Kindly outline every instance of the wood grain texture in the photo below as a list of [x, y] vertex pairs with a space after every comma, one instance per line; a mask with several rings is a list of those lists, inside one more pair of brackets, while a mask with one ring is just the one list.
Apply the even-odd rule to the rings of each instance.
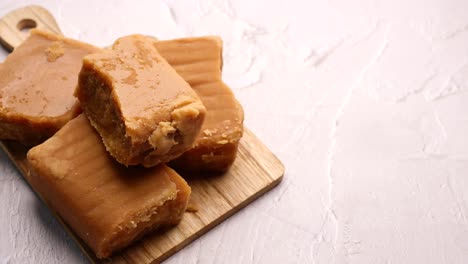
[[62, 34], [54, 18], [49, 11], [42, 7], [31, 5], [33, 6], [28, 6], [14, 10], [0, 19], [0, 42], [7, 50], [11, 51], [25, 40], [29, 34], [28, 28], [36, 28], [53, 32], [57, 34]]
[[[110, 259], [102, 260], [96, 259], [93, 253], [53, 211], [55, 216], [77, 243], [92, 263], [159, 263], [214, 227], [221, 222], [278, 184], [282, 179], [284, 168], [282, 164], [271, 151], [262, 144], [249, 129], [245, 129], [244, 136], [240, 142], [238, 155], [236, 160], [228, 172], [222, 175], [199, 175], [183, 174], [192, 188], [191, 202], [198, 207], [198, 212], [187, 212], [179, 225], [170, 229], [150, 235]], [[29, 166], [26, 158], [27, 148], [15, 142], [3, 141], [1, 146], [25, 178], [29, 182]], [[40, 193], [36, 193], [40, 198]]]

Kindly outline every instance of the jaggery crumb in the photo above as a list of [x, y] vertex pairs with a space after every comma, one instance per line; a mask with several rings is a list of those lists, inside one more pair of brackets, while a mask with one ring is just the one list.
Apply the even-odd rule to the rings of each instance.
[[212, 131], [208, 129], [206, 129], [202, 132], [207, 136], [212, 136]]
[[45, 50], [45, 54], [48, 62], [54, 62], [59, 58], [64, 55], [65, 51], [64, 49], [63, 42], [61, 41], [55, 41]]
[[194, 203], [191, 201], [190, 201], [186, 208], [186, 212], [194, 213], [199, 211], [199, 209], [198, 205]]

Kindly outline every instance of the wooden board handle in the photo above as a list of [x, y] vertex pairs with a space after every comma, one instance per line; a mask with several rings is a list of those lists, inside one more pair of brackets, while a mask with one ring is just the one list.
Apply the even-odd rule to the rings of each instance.
[[36, 28], [52, 32], [58, 34], [62, 34], [55, 19], [48, 10], [40, 6], [35, 5], [31, 5], [11, 11], [0, 20], [0, 42], [7, 50], [11, 51], [22, 43], [29, 35], [29, 29]]

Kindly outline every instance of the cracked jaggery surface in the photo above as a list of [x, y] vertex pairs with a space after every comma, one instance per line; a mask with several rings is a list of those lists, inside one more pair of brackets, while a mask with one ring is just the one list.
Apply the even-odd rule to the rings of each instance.
[[16, 140], [26, 145], [35, 145], [50, 137], [67, 122], [80, 113], [79, 103], [73, 95], [77, 83], [77, 77], [81, 67], [83, 57], [88, 54], [98, 52], [99, 48], [54, 34], [32, 29], [30, 36], [5, 59], [4, 64], [0, 64], [0, 139]]
[[187, 184], [176, 172], [164, 165], [146, 169], [139, 167], [128, 168], [116, 162], [108, 153], [103, 145], [100, 137], [83, 114], [68, 123], [52, 137], [43, 143], [31, 149], [28, 153], [28, 157], [32, 170], [29, 176], [30, 182], [40, 195], [87, 244], [96, 254], [98, 258], [107, 258], [114, 252], [125, 247], [148, 233], [161, 227], [175, 225], [181, 220], [187, 205], [190, 194], [190, 188]]
[[164, 59], [157, 51], [153, 44], [154, 39], [139, 35], [132, 35], [118, 39], [110, 49], [98, 54], [89, 55], [84, 58], [82, 69], [79, 76], [79, 85], [75, 93], [92, 124], [100, 134], [107, 149], [117, 161], [127, 166], [140, 164], [149, 167], [170, 161], [191, 148], [200, 131], [205, 115], [206, 110], [198, 96], [191, 88]]
[[199, 96], [207, 110], [205, 121], [193, 148], [185, 153], [180, 157], [171, 162], [171, 166], [184, 170], [211, 171], [225, 171], [231, 166], [236, 157], [239, 141], [243, 133], [243, 110], [231, 90], [221, 79], [222, 57], [222, 40], [218, 37], [197, 37], [153, 42], [159, 52], [191, 86]]

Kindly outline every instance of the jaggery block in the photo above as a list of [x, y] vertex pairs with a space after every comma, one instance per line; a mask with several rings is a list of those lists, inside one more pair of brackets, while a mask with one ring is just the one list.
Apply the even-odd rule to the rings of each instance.
[[71, 39], [38, 30], [31, 30], [30, 36], [18, 47], [12, 52], [0, 66], [0, 139], [16, 140], [26, 145], [36, 145], [51, 136], [67, 122], [77, 116], [80, 111], [78, 100], [72, 95], [77, 85], [78, 77], [84, 55], [99, 52], [99, 48]]
[[153, 44], [154, 39], [138, 35], [131, 35], [117, 40], [110, 50], [100, 53], [86, 56], [83, 61], [83, 65], [79, 78], [79, 85], [75, 94], [79, 99], [83, 109], [93, 125], [100, 134], [107, 149], [117, 161], [127, 166], [139, 164], [149, 167], [172, 160], [191, 148], [200, 131], [205, 115], [206, 110], [199, 98], [189, 85], [164, 59], [157, 51]]
[[222, 40], [218, 37], [196, 37], [162, 41], [156, 41], [155, 45], [159, 52], [171, 65], [191, 86], [200, 97], [207, 110], [205, 121], [193, 148], [175, 160], [170, 165], [183, 170], [214, 171], [225, 171], [231, 166], [235, 159], [239, 141], [243, 133], [243, 110], [229, 87], [221, 79], [222, 57]]
[[149, 232], [165, 226], [175, 225], [180, 221], [186, 208], [190, 194], [190, 188], [184, 180], [174, 171], [165, 165], [150, 168], [136, 167], [128, 168], [116, 162], [107, 152], [100, 137], [90, 124], [86, 116], [80, 115], [68, 123], [52, 137], [29, 151], [27, 156], [31, 169], [30, 182], [34, 188], [46, 202], [96, 254], [98, 258], [107, 258], [114, 252], [125, 247]]

